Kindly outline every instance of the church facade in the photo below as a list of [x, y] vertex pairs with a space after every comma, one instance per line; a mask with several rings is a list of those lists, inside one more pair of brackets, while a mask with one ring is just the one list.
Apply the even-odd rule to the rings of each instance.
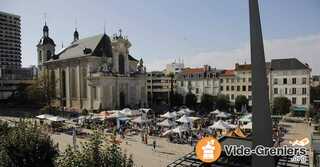
[[86, 109], [91, 110], [105, 109], [106, 110], [117, 109], [127, 107], [147, 107], [146, 72], [142, 59], [137, 60], [129, 54], [129, 49], [131, 45], [130, 41], [119, 32], [111, 37], [105, 34], [79, 39], [79, 34], [76, 29], [74, 33], [74, 40], [69, 46], [64, 48], [55, 54], [55, 43], [49, 36], [49, 29], [46, 24], [43, 29], [43, 36], [40, 40], [37, 46], [38, 62], [40, 73], [45, 74], [51, 89], [50, 93], [52, 105], [59, 106], [64, 106], [71, 109], [80, 110]]

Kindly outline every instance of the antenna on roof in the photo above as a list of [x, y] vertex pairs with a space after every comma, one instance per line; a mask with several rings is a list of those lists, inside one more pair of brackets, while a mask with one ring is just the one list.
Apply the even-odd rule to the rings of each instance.
[[45, 11], [44, 14], [44, 22], [46, 26], [47, 16], [46, 12]]
[[77, 18], [75, 18], [75, 30], [77, 30]]
[[106, 23], [104, 19], [104, 34], [106, 34]]

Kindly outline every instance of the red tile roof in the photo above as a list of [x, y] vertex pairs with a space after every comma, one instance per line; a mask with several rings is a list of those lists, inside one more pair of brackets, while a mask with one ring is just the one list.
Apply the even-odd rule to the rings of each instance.
[[205, 72], [205, 69], [203, 68], [188, 68], [184, 69], [182, 73], [185, 74], [195, 74]]
[[226, 76], [232, 76], [236, 74], [234, 72], [236, 71], [232, 69], [230, 70], [224, 70], [223, 75]]

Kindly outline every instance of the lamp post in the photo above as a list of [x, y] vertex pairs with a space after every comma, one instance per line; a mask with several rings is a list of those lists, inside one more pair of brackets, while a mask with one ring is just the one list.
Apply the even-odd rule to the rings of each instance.
[[[250, 26], [250, 40], [251, 52], [252, 74], [252, 91], [253, 103], [252, 107], [253, 113], [253, 137], [252, 139], [253, 143], [253, 147], [261, 145], [268, 147], [273, 147], [272, 134], [272, 125], [271, 114], [269, 111], [269, 102], [267, 90], [266, 66], [264, 52], [263, 40], [261, 28], [259, 9], [258, 0], [249, 0]], [[267, 156], [266, 157], [253, 155], [252, 158], [252, 166], [267, 167], [274, 167], [275, 163], [273, 157]]]

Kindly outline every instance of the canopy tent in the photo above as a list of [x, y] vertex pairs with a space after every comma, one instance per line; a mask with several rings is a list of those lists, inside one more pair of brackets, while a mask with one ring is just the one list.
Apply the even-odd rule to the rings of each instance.
[[184, 109], [180, 109], [177, 113], [179, 115], [188, 115], [194, 112], [195, 111], [188, 109], [190, 108], [182, 108]]
[[210, 112], [210, 114], [212, 114], [216, 115], [220, 113], [221, 111], [217, 109], [215, 110]]
[[147, 113], [151, 111], [151, 109], [147, 108], [140, 108], [138, 111], [145, 113]]
[[214, 123], [214, 124], [208, 127], [208, 128], [213, 129], [220, 129], [221, 130], [232, 129], [233, 127], [229, 124], [221, 120], [218, 121]]
[[196, 121], [202, 119], [199, 117], [187, 117], [193, 121]]
[[243, 116], [239, 119], [239, 122], [251, 122], [252, 120], [252, 114], [248, 114]]
[[55, 122], [60, 122], [68, 120], [64, 118], [59, 116], [55, 116], [47, 118], [49, 120]]
[[165, 136], [173, 132], [172, 129], [170, 129], [168, 130], [163, 133], [162, 132], [162, 136]]
[[231, 116], [231, 114], [224, 112], [220, 112], [220, 113], [216, 115], [216, 117], [221, 118], [227, 118]]
[[246, 136], [238, 126], [233, 132], [235, 132], [235, 134], [239, 137], [244, 137], [242, 138], [246, 137]]
[[175, 121], [182, 123], [192, 123], [192, 120], [188, 117], [185, 115], [182, 116], [182, 117]]
[[128, 116], [137, 116], [142, 114], [137, 110], [132, 110], [128, 108], [126, 108], [120, 111], [120, 112], [125, 115]]
[[141, 124], [146, 123], [151, 121], [147, 119], [142, 117], [143, 116], [140, 116], [138, 117], [133, 120], [132, 121], [132, 122]]
[[36, 118], [42, 119], [46, 119], [51, 117], [55, 117], [52, 115], [47, 114], [44, 114], [36, 116]]
[[114, 113], [106, 117], [109, 118], [117, 118], [126, 117], [126, 115], [122, 113], [120, 112], [122, 111], [115, 111]]
[[167, 118], [175, 118], [177, 116], [176, 112], [168, 112], [162, 115], [160, 115], [160, 117]]
[[242, 129], [252, 129], [252, 122], [250, 122], [247, 124], [242, 126]]
[[185, 132], [189, 130], [184, 126], [179, 126], [173, 129], [172, 130], [173, 133], [177, 133], [182, 134], [180, 133]]
[[165, 119], [165, 120], [159, 123], [157, 123], [158, 126], [167, 127], [172, 127], [176, 125], [176, 123], [167, 119]]

